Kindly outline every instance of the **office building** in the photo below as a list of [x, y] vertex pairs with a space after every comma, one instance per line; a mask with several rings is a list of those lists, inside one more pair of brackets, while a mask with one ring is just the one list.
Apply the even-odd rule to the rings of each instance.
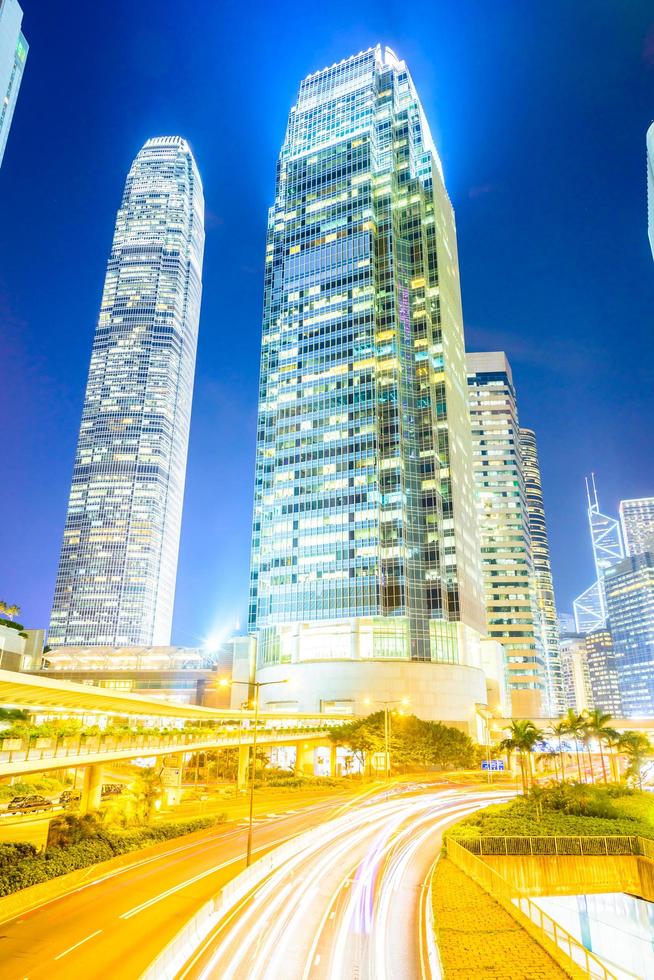
[[616, 660], [612, 637], [610, 632], [606, 627], [585, 635], [586, 659], [594, 706], [616, 717], [621, 717], [622, 709]]
[[547, 675], [542, 646], [521, 447], [516, 395], [510, 364], [503, 352], [467, 354], [468, 391], [473, 441], [474, 467], [480, 523], [482, 562], [485, 582], [488, 634], [505, 646], [513, 715], [534, 718], [548, 709]]
[[563, 703], [561, 673], [558, 647], [559, 641], [559, 630], [552, 576], [548, 535], [543, 496], [541, 474], [535, 433], [531, 429], [520, 428], [520, 448], [525, 486], [525, 493], [540, 624], [547, 679], [547, 701], [545, 714], [555, 716], [560, 713]]
[[117, 217], [93, 346], [48, 639], [49, 646], [164, 646], [170, 641], [199, 319], [204, 236], [202, 183], [188, 142], [176, 136], [149, 139], [131, 165]]
[[17, 0], [0, 0], [0, 167], [2, 162], [12, 121], [28, 53], [28, 44], [21, 30], [23, 12]]
[[646, 552], [639, 555], [630, 556], [607, 570], [605, 574], [605, 586], [607, 607], [616, 660], [623, 712], [625, 717], [654, 717], [654, 552]]
[[624, 551], [619, 521], [600, 512], [594, 473], [589, 482], [586, 478], [586, 488], [588, 504], [588, 516], [595, 569], [595, 580], [591, 586], [574, 601], [573, 606], [578, 633], [584, 634], [604, 627], [607, 619], [607, 611], [604, 584], [604, 577], [606, 570], [621, 561], [624, 556]]
[[620, 520], [625, 552], [626, 556], [634, 556], [643, 553], [648, 550], [654, 551], [654, 497], [646, 497], [626, 500], [622, 500], [619, 506]]
[[563, 711], [572, 708], [577, 714], [595, 708], [585, 637], [579, 634], [565, 634], [560, 637], [559, 650], [561, 669], [563, 700]]
[[250, 629], [258, 638], [257, 673], [261, 680], [295, 680], [295, 688], [265, 688], [265, 702], [361, 711], [366, 700], [410, 697], [417, 714], [469, 723], [476, 703], [487, 701], [480, 649], [485, 622], [465, 385], [465, 361], [454, 216], [436, 149], [408, 68], [389, 49], [378, 46], [304, 78], [291, 113], [278, 164], [276, 194], [268, 221], [251, 573]]

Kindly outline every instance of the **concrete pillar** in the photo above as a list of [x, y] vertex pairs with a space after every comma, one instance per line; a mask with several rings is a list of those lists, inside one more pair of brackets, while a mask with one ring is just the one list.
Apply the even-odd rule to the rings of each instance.
[[84, 779], [80, 805], [80, 815], [95, 812], [100, 808], [101, 797], [103, 778], [103, 769], [101, 765], [96, 764], [85, 767], [84, 772]]
[[241, 791], [245, 789], [247, 785], [248, 769], [250, 758], [250, 745], [240, 745], [238, 752], [238, 763], [237, 786], [237, 790]]
[[330, 743], [330, 767], [329, 774], [333, 779], [337, 774], [336, 765], [337, 767], [337, 747], [334, 743]]
[[315, 746], [311, 743], [307, 743], [301, 742], [296, 744], [296, 754], [295, 769], [298, 773], [311, 776], [315, 775], [314, 762]]
[[179, 804], [181, 800], [182, 790], [182, 778], [184, 758], [183, 752], [166, 757], [164, 766], [162, 770], [163, 798], [164, 805], [168, 807], [175, 806]]

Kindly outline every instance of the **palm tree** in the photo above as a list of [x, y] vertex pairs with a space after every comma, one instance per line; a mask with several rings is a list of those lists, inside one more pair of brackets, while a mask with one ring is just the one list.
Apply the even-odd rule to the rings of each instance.
[[15, 604], [10, 605], [5, 605], [5, 612], [13, 622], [14, 617], [16, 617], [20, 612], [20, 607]]
[[603, 748], [604, 743], [608, 744], [619, 737], [617, 731], [609, 725], [613, 715], [602, 711], [599, 707], [587, 712], [586, 728], [590, 736], [595, 738], [598, 742], [601, 760], [604, 781], [605, 785], [608, 781]]
[[582, 714], [578, 714], [570, 707], [562, 720], [567, 733], [573, 737], [575, 742], [579, 781], [582, 782], [582, 776], [580, 754], [580, 741], [585, 725], [585, 720]]
[[531, 720], [514, 720], [511, 723], [509, 736], [500, 743], [500, 748], [508, 752], [517, 751], [520, 759], [521, 775], [523, 794], [527, 793], [529, 786], [528, 765], [527, 760], [536, 743], [542, 739], [544, 733], [536, 727]]
[[646, 759], [654, 755], [654, 747], [647, 736], [643, 732], [630, 731], [626, 731], [621, 736], [618, 743], [619, 750], [626, 756], [629, 761], [628, 773], [638, 779], [639, 788], [642, 790], [642, 783], [641, 772], [642, 766]]
[[565, 722], [561, 721], [551, 725], [550, 728], [551, 734], [558, 739], [559, 747], [559, 756], [561, 760], [561, 779], [562, 783], [565, 783], [565, 764], [563, 748], [563, 737], [569, 733]]

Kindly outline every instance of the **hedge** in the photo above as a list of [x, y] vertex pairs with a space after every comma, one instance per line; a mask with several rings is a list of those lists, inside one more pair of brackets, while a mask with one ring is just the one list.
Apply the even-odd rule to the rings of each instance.
[[205, 829], [225, 820], [223, 815], [217, 818], [207, 817], [180, 822], [135, 828], [120, 833], [104, 832], [66, 847], [52, 847], [39, 854], [31, 844], [11, 843], [0, 844], [0, 895], [8, 895], [22, 889], [144, 847], [159, 842], [164, 841]]

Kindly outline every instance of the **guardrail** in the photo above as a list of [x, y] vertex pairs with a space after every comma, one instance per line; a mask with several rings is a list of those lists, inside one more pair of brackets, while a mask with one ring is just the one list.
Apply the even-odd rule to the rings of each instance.
[[[617, 980], [616, 976], [605, 967], [601, 960], [588, 950], [572, 935], [527, 897], [516, 895], [513, 887], [502, 875], [483, 861], [469, 846], [474, 841], [459, 841], [449, 836], [446, 840], [447, 857], [458, 867], [492, 896], [522, 925], [527, 928], [537, 941], [547, 950], [550, 942], [579, 969], [585, 972], [587, 976], [601, 980]], [[495, 851], [495, 855], [511, 853], [507, 851]], [[523, 838], [523, 840], [542, 840], [542, 838]], [[515, 840], [520, 838], [499, 838], [501, 840]], [[483, 840], [499, 840], [496, 838], [486, 838]], [[520, 854], [530, 854], [528, 850]]]
[[481, 856], [604, 856], [644, 856], [654, 860], [654, 841], [637, 836], [608, 836], [579, 837], [567, 836], [499, 836], [464, 839], [454, 838], [459, 845], [474, 854]]

